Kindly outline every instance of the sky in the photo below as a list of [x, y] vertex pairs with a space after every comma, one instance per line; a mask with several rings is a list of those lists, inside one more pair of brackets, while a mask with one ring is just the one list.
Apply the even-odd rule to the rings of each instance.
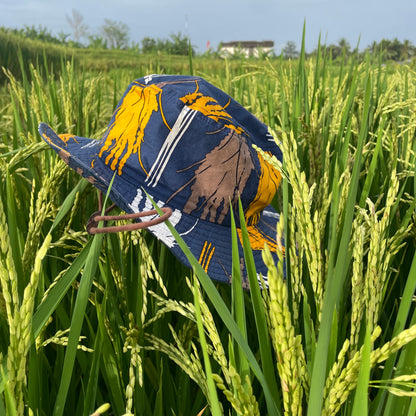
[[220, 42], [252, 40], [256, 41], [273, 40], [277, 54], [291, 40], [300, 49], [304, 22], [306, 26], [305, 38], [306, 49], [309, 53], [317, 47], [319, 35], [322, 43], [335, 44], [342, 38], [346, 38], [353, 49], [358, 44], [361, 51], [374, 41], [397, 38], [401, 41], [408, 39], [416, 46], [416, 0], [410, 0], [267, 0], [135, 0], [69, 0], [62, 2], [55, 0], [0, 0], [0, 26], [11, 28], [21, 28], [28, 26], [42, 27], [54, 34], [61, 32], [72, 34], [72, 30], [66, 17], [71, 17], [74, 10], [81, 14], [91, 34], [98, 35], [106, 19], [126, 24], [129, 28], [130, 41], [139, 42], [145, 37], [167, 39], [173, 34], [188, 35], [198, 54], [207, 51], [207, 42], [215, 51]]

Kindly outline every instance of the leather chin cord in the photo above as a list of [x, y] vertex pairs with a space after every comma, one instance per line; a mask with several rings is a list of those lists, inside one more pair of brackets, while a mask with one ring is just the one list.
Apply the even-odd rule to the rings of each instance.
[[[148, 221], [142, 221], [116, 226], [106, 226], [106, 221], [117, 220], [132, 220], [153, 215], [157, 215], [158, 213], [155, 209], [148, 211], [136, 213], [120, 215], [106, 215], [110, 212], [118, 205], [114, 204], [106, 209], [104, 215], [101, 215], [102, 211], [102, 194], [100, 191], [99, 200], [99, 210], [93, 213], [88, 220], [86, 227], [88, 233], [93, 234], [117, 232], [130, 231], [148, 228], [166, 221], [172, 214], [172, 209], [168, 207], [162, 207], [163, 215]], [[98, 228], [99, 221], [104, 221], [104, 225], [102, 228]]]

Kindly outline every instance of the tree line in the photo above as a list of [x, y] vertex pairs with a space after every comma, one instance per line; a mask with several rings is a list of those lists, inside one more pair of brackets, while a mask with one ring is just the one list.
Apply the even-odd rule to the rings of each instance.
[[136, 42], [130, 42], [129, 28], [125, 23], [109, 19], [105, 19], [103, 25], [99, 28], [97, 33], [90, 33], [89, 29], [80, 13], [74, 10], [71, 16], [66, 16], [67, 21], [72, 30], [72, 34], [61, 31], [56, 35], [52, 34], [46, 27], [40, 26], [25, 26], [19, 29], [1, 27], [0, 30], [18, 35], [25, 38], [77, 48], [110, 49], [133, 50], [144, 53], [155, 53], [159, 52], [168, 54], [183, 55], [188, 55], [190, 50], [192, 54], [196, 54], [194, 48], [190, 45], [190, 41], [189, 37], [180, 33], [170, 35], [168, 39], [156, 39], [149, 37], [142, 38], [141, 44]]
[[[145, 37], [139, 42], [130, 42], [129, 27], [124, 23], [106, 19], [103, 25], [99, 28], [98, 33], [90, 33], [88, 27], [84, 22], [82, 15], [73, 9], [72, 16], [65, 16], [73, 34], [62, 32], [54, 35], [45, 27], [26, 26], [20, 29], [0, 28], [3, 32], [10, 32], [26, 38], [77, 48], [108, 49], [116, 49], [131, 50], [143, 53], [160, 53], [174, 55], [181, 55], [196, 54], [195, 49], [191, 44], [191, 39], [180, 32], [170, 34], [168, 39]], [[376, 54], [384, 61], [407, 62], [416, 56], [416, 48], [410, 40], [401, 41], [396, 38], [392, 40], [384, 39], [378, 42], [374, 42], [359, 53], [357, 47], [353, 49], [345, 38], [341, 38], [336, 44], [320, 45], [331, 53], [333, 59], [339, 59], [355, 54], [363, 56], [367, 53]], [[294, 41], [288, 41], [279, 54], [285, 59], [297, 59], [300, 53]], [[221, 43], [216, 50], [209, 49], [201, 55], [216, 57], [221, 57]], [[228, 58], [241, 58], [241, 54], [236, 51], [235, 55]], [[306, 55], [313, 55], [317, 53], [316, 49]], [[267, 56], [276, 56], [275, 52], [271, 51]], [[263, 52], [260, 57], [265, 57]]]
[[[361, 52], [358, 51], [358, 47], [352, 49], [349, 42], [345, 38], [341, 38], [336, 44], [322, 45], [332, 56], [333, 59], [339, 59], [343, 57], [347, 57], [355, 54], [363, 56], [368, 53], [382, 56], [381, 57], [382, 61], [387, 61], [406, 62], [416, 57], [416, 46], [408, 39], [401, 41], [396, 38], [392, 40], [388, 39], [383, 39], [378, 42], [374, 41]], [[287, 59], [295, 59], [299, 57], [299, 52], [296, 47], [296, 44], [292, 41], [288, 41], [282, 50], [283, 57]], [[317, 53], [317, 48], [307, 55], [311, 56]]]
[[[122, 23], [108, 20], [101, 28], [102, 34], [95, 34], [87, 35], [87, 40], [83, 42], [74, 40], [69, 38], [69, 34], [61, 33], [54, 35], [46, 28], [42, 27], [29, 26], [19, 29], [0, 27], [0, 30], [6, 33], [12, 33], [21, 37], [44, 42], [76, 48], [107, 49], [131, 50], [144, 53], [155, 53], [159, 52], [169, 54], [184, 55], [188, 55], [190, 38], [180, 33], [170, 35], [169, 39], [154, 39], [150, 37], [142, 38], [141, 47], [139, 43], [129, 43], [128, 28], [122, 26]], [[195, 54], [195, 49], [191, 46], [192, 53]]]

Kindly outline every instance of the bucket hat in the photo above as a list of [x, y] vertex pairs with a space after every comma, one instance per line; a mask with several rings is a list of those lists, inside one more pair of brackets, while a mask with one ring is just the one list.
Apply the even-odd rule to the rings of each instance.
[[[266, 126], [226, 93], [199, 77], [170, 75], [149, 75], [131, 82], [116, 108], [104, 136], [100, 140], [57, 133], [44, 122], [38, 126], [42, 137], [69, 166], [103, 192], [107, 193], [111, 179], [114, 179], [108, 197], [127, 214], [144, 213], [154, 209], [149, 196], [161, 207], [169, 207], [170, 221], [212, 280], [230, 283], [232, 270], [231, 241], [231, 209], [235, 214], [241, 199], [257, 272], [266, 275], [267, 271], [260, 254], [266, 243], [274, 254], [277, 248], [276, 227], [279, 216], [270, 204], [281, 180], [281, 173], [266, 162], [253, 146], [257, 146], [282, 161], [282, 153]], [[148, 230], [164, 243], [183, 264], [190, 266], [187, 259], [164, 222], [155, 220], [159, 216], [152, 210]], [[242, 260], [243, 280], [246, 275]]]

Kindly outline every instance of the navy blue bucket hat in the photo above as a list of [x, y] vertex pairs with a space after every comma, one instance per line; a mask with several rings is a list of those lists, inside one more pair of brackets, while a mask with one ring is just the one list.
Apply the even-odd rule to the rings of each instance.
[[[42, 137], [69, 166], [106, 194], [113, 176], [114, 181], [109, 194], [110, 200], [127, 213], [144, 213], [154, 208], [146, 193], [161, 207], [169, 207], [171, 211], [170, 221], [210, 277], [219, 282], [230, 282], [232, 266], [230, 210], [236, 211], [240, 197], [244, 211], [257, 271], [265, 276], [267, 271], [261, 257], [261, 251], [266, 243], [273, 253], [277, 251], [276, 226], [279, 216], [270, 204], [281, 180], [280, 172], [267, 163], [252, 145], [257, 146], [282, 161], [282, 153], [265, 125], [224, 92], [199, 77], [149, 75], [131, 83], [116, 108], [103, 138], [98, 140], [65, 134], [59, 136], [45, 123], [40, 123], [39, 130]], [[165, 244], [182, 263], [190, 265], [164, 222], [148, 227], [149, 231]]]

